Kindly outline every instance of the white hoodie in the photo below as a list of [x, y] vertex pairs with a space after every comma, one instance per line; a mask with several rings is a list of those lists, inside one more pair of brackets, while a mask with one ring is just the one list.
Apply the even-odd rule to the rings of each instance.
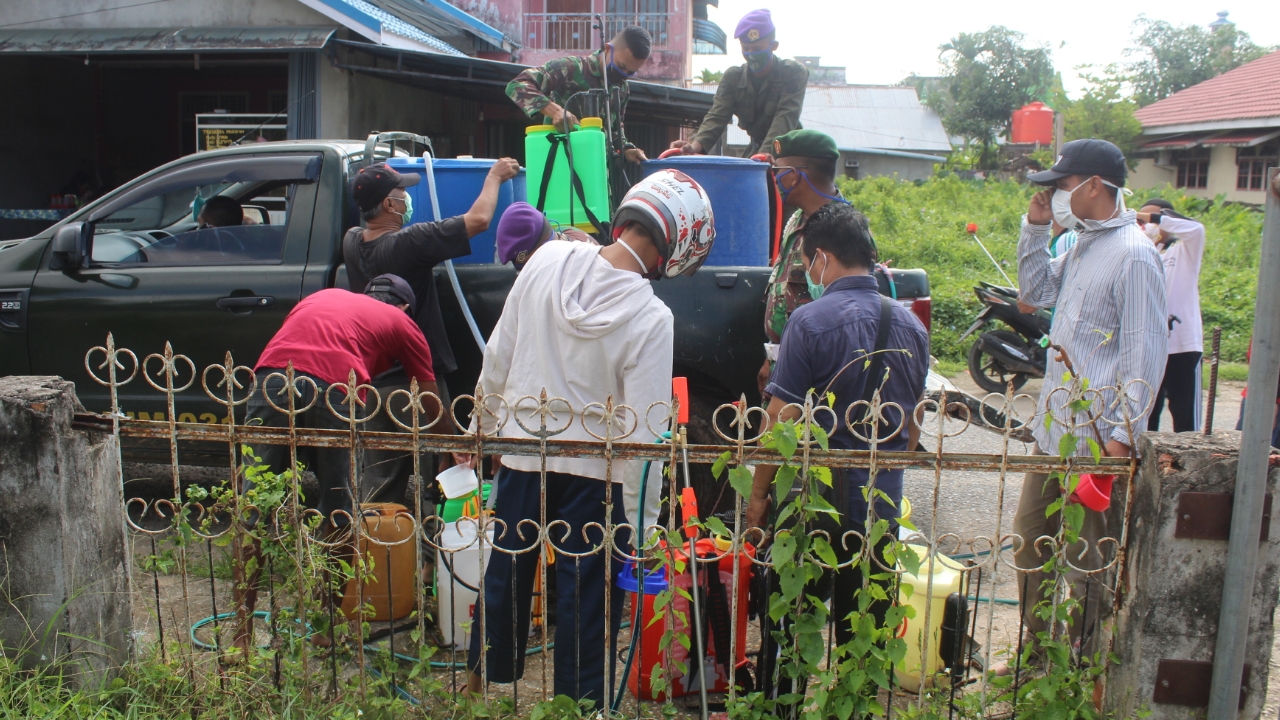
[[[646, 443], [655, 441], [642, 416], [653, 402], [670, 400], [673, 356], [673, 315], [655, 295], [649, 282], [634, 272], [617, 269], [600, 257], [600, 247], [584, 243], [553, 241], [541, 246], [518, 276], [487, 346], [479, 382], [485, 393], [502, 395], [527, 428], [537, 431], [540, 420], [533, 407], [544, 388], [549, 398], [562, 397], [574, 410], [572, 419], [559, 402], [550, 407], [558, 419], [547, 418], [549, 431], [569, 426], [550, 440], [595, 440], [583, 426], [582, 410], [592, 403], [603, 404], [611, 394], [615, 405], [628, 405], [641, 416], [634, 432], [624, 441]], [[642, 461], [614, 461], [612, 479], [623, 484], [623, 499], [628, 523], [637, 522]], [[605, 480], [605, 460], [547, 457], [546, 470]], [[660, 467], [652, 464], [646, 489], [644, 527], [656, 523], [661, 485]], [[503, 456], [502, 463], [513, 470], [539, 472], [540, 458], [532, 456]], [[500, 433], [504, 437], [532, 437], [512, 417], [508, 418]], [[606, 435], [598, 407], [588, 411], [586, 426], [598, 436]], [[485, 431], [492, 433], [498, 419], [484, 417]], [[655, 409], [651, 421], [658, 431], [663, 411]], [[627, 428], [614, 430], [617, 435], [629, 429], [631, 418], [625, 415]]]
[[1158, 225], [1161, 230], [1176, 237], [1178, 241], [1161, 253], [1165, 273], [1167, 305], [1170, 318], [1176, 316], [1179, 320], [1173, 323], [1168, 345], [1169, 354], [1203, 351], [1203, 334], [1198, 283], [1206, 242], [1205, 227], [1195, 220], [1164, 215]]

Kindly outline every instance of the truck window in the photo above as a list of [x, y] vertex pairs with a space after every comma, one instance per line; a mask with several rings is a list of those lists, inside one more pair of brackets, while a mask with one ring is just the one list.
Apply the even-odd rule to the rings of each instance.
[[134, 266], [143, 264], [153, 266], [229, 265], [277, 263], [281, 261], [294, 195], [299, 183], [282, 180], [276, 181], [182, 186], [118, 209], [95, 222], [90, 263], [95, 265]]

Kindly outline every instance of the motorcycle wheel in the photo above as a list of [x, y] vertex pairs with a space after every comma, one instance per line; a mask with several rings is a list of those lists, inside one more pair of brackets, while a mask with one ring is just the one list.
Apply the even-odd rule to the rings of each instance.
[[[984, 352], [981, 345], [981, 336], [975, 340], [968, 353], [968, 366], [971, 377], [982, 389], [990, 393], [1005, 394], [1007, 383], [1011, 382], [1015, 392], [1023, 386], [1029, 377], [1024, 373], [1015, 373], [1004, 366], [1000, 361]], [[1010, 331], [998, 330], [990, 333], [1012, 345], [1019, 346], [1025, 344], [1020, 336]]]

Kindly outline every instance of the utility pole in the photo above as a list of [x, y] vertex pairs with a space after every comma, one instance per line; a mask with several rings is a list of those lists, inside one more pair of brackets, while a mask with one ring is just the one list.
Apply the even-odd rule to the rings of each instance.
[[1248, 637], [1249, 623], [1260, 544], [1260, 536], [1275, 409], [1267, 399], [1275, 396], [1280, 369], [1280, 169], [1272, 168], [1270, 174], [1255, 306], [1253, 348], [1248, 378], [1248, 395], [1259, 400], [1246, 404], [1233, 505], [1227, 559], [1216, 641], [1208, 720], [1235, 720], [1238, 716], [1239, 696]]

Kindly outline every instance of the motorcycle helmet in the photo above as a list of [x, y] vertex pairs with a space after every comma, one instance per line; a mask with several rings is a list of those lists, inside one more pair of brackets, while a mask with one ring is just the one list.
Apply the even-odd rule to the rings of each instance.
[[691, 275], [702, 265], [709, 253], [715, 238], [714, 219], [710, 201], [705, 191], [695, 180], [677, 170], [663, 169], [645, 178], [627, 192], [613, 217], [613, 236], [616, 241], [628, 223], [638, 222], [650, 235], [663, 260], [652, 274], [658, 278]]

